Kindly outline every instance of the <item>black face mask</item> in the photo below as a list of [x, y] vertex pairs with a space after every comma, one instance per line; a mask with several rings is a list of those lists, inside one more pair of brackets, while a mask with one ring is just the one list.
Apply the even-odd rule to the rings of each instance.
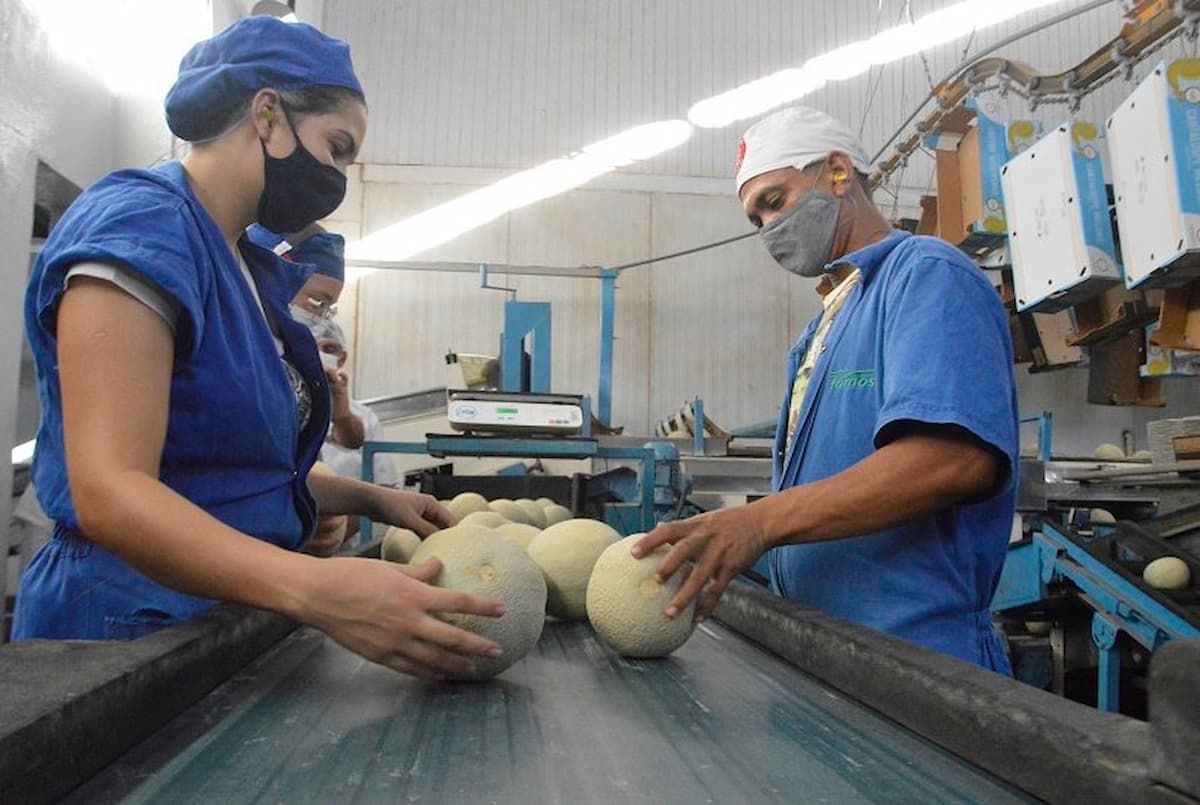
[[289, 233], [296, 232], [330, 214], [341, 204], [346, 192], [346, 177], [334, 167], [321, 163], [304, 147], [285, 108], [283, 112], [296, 139], [296, 149], [286, 158], [275, 158], [268, 153], [264, 141], [260, 141], [264, 156], [264, 188], [258, 204], [257, 221], [265, 228], [277, 233]]

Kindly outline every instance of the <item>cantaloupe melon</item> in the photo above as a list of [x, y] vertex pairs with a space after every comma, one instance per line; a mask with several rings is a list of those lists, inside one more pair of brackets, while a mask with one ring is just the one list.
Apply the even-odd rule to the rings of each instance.
[[556, 505], [554, 501], [547, 497], [541, 497], [533, 501], [537, 504], [543, 508], [543, 509], [547, 507], [552, 505]]
[[501, 498], [496, 500], [490, 501], [489, 506], [490, 510], [499, 514], [511, 522], [515, 522], [529, 524], [529, 519], [523, 508], [510, 499]]
[[529, 544], [542, 530], [531, 525], [516, 523], [507, 523], [494, 529], [501, 536], [517, 545], [523, 550], [527, 549]]
[[1124, 450], [1120, 447], [1114, 444], [1108, 443], [1104, 443], [1097, 446], [1093, 452], [1094, 458], [1104, 461], [1120, 461], [1126, 458]]
[[547, 524], [543, 507], [528, 499], [519, 499], [514, 502], [522, 509], [529, 521], [529, 524], [539, 529], [545, 528]]
[[595, 562], [605, 549], [620, 539], [618, 532], [602, 522], [586, 519], [574, 519], [558, 523], [544, 530], [531, 541], [527, 548], [528, 555], [538, 564], [545, 576], [548, 590], [547, 611], [552, 616], [566, 620], [584, 620], [587, 615], [586, 599], [588, 582]]
[[511, 522], [498, 513], [490, 510], [488, 511], [478, 511], [468, 514], [459, 521], [459, 525], [471, 525], [493, 529]]
[[1153, 455], [1151, 451], [1147, 449], [1140, 449], [1133, 453], [1130, 459], [1137, 461], [1153, 461]]
[[393, 526], [388, 528], [382, 541], [381, 550], [381, 555], [384, 560], [400, 563], [408, 563], [412, 555], [421, 544], [420, 537], [413, 531]]
[[656, 568], [671, 547], [662, 545], [653, 553], [640, 559], [633, 558], [630, 548], [644, 535], [638, 534], [626, 538], [606, 548], [595, 564], [587, 590], [587, 616], [602, 641], [624, 656], [639, 658], [664, 657], [680, 647], [690, 636], [694, 627], [694, 600], [676, 618], [668, 619], [663, 611], [682, 583], [684, 574], [678, 572], [661, 584], [655, 578]]
[[1170, 590], [1178, 590], [1187, 588], [1190, 582], [1190, 570], [1186, 562], [1175, 556], [1165, 556], [1154, 560], [1145, 567], [1143, 573], [1143, 578], [1149, 586], [1159, 589]]
[[476, 511], [487, 511], [489, 507], [486, 498], [476, 492], [464, 492], [454, 497], [445, 507], [460, 521], [467, 515]]
[[443, 620], [493, 640], [501, 646], [503, 653], [499, 658], [474, 657], [475, 672], [455, 678], [472, 680], [489, 678], [504, 671], [522, 658], [536, 645], [543, 628], [547, 589], [541, 570], [525, 552], [493, 531], [473, 526], [456, 526], [433, 534], [424, 541], [410, 559], [414, 565], [435, 556], [444, 566], [434, 582], [436, 586], [458, 590], [500, 601], [505, 605], [505, 614], [498, 618], [449, 613], [440, 616]]
[[1116, 519], [1114, 515], [1106, 509], [1100, 508], [1093, 508], [1089, 510], [1089, 519], [1092, 524], [1112, 524], [1116, 523]]
[[567, 508], [557, 504], [552, 504], [544, 508], [547, 528], [556, 524], [572, 519], [572, 512]]

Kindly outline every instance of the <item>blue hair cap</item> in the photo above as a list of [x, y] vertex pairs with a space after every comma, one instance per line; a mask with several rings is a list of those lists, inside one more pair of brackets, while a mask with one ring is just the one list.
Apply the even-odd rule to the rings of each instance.
[[258, 91], [268, 87], [283, 91], [294, 91], [316, 86], [344, 88], [363, 95], [362, 87], [353, 69], [348, 43], [327, 36], [312, 26], [302, 23], [286, 23], [275, 17], [259, 15], [242, 19], [215, 36], [194, 45], [181, 61], [178, 78], [166, 97], [166, 115], [169, 129], [180, 138], [191, 143], [208, 139], [223, 133], [215, 130]]

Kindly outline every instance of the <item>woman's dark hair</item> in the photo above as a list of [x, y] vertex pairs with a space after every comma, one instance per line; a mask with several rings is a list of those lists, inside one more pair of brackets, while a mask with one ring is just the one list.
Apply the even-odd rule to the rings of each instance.
[[[363, 94], [351, 89], [324, 85], [316, 85], [299, 90], [278, 92], [292, 122], [297, 124], [300, 119], [308, 115], [332, 113], [337, 111], [345, 104], [351, 102], [366, 103]], [[247, 98], [222, 120], [215, 122], [209, 135], [196, 141], [201, 143], [220, 137], [238, 125], [248, 112], [253, 96]]]
[[307, 115], [324, 114], [335, 112], [347, 102], [356, 101], [365, 105], [365, 99], [362, 94], [348, 88], [319, 85], [295, 91], [280, 91], [279, 94], [290, 115], [300, 118]]

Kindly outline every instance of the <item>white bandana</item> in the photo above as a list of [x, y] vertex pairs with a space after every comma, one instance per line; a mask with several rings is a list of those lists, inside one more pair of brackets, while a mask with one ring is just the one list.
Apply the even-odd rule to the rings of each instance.
[[746, 131], [738, 145], [736, 168], [736, 189], [739, 194], [744, 184], [754, 177], [770, 171], [788, 167], [800, 169], [823, 159], [832, 151], [839, 151], [849, 155], [857, 171], [868, 172], [869, 161], [857, 137], [843, 124], [826, 114], [810, 107], [799, 106], [781, 110], [757, 122]]

